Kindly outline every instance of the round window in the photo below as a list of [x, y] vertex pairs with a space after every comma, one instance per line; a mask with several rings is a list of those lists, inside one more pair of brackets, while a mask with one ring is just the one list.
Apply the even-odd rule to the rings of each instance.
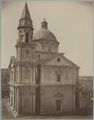
[[57, 58], [57, 62], [60, 62], [60, 58]]

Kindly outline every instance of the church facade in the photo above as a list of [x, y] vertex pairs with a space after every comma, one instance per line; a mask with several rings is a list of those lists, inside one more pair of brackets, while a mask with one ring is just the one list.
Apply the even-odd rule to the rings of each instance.
[[79, 67], [64, 56], [64, 53], [59, 53], [58, 51], [59, 43], [56, 38], [54, 34], [48, 29], [48, 24], [46, 20], [44, 19], [41, 23], [41, 28], [34, 35], [33, 33], [34, 29], [32, 20], [30, 16], [29, 10], [27, 5], [26, 3], [22, 13], [21, 19], [19, 20], [18, 31], [18, 38], [16, 46], [15, 44], [16, 50], [16, 57], [12, 56], [10, 62], [9, 66], [10, 76], [10, 80], [9, 84], [10, 88], [10, 93], [9, 104], [11, 109], [15, 116], [19, 116], [20, 115], [25, 116], [36, 115], [43, 114], [41, 115], [60, 114], [72, 111], [76, 109], [76, 84], [79, 78]]

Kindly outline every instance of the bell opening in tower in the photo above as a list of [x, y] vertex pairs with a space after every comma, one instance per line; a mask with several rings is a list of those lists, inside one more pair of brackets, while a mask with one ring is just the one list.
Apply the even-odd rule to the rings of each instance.
[[29, 35], [30, 34], [26, 33], [26, 43], [30, 42], [29, 41]]

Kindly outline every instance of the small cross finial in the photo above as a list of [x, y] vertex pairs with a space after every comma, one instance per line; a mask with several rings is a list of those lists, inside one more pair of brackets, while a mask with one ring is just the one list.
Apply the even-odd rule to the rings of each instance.
[[27, 3], [28, 2], [25, 2], [25, 6], [28, 6]]

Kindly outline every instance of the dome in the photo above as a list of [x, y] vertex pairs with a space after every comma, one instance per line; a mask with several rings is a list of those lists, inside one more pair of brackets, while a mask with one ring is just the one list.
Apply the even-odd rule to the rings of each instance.
[[34, 40], [42, 39], [47, 40], [53, 40], [57, 41], [56, 37], [55, 36], [50, 30], [43, 28], [41, 28], [41, 29], [37, 31], [34, 35]]
[[34, 40], [42, 39], [43, 41], [43, 39], [46, 40], [52, 40], [57, 41], [57, 40], [54, 34], [48, 29], [48, 24], [46, 20], [45, 22], [45, 17], [44, 19], [41, 23], [41, 27], [40, 30], [37, 31], [34, 35]]

